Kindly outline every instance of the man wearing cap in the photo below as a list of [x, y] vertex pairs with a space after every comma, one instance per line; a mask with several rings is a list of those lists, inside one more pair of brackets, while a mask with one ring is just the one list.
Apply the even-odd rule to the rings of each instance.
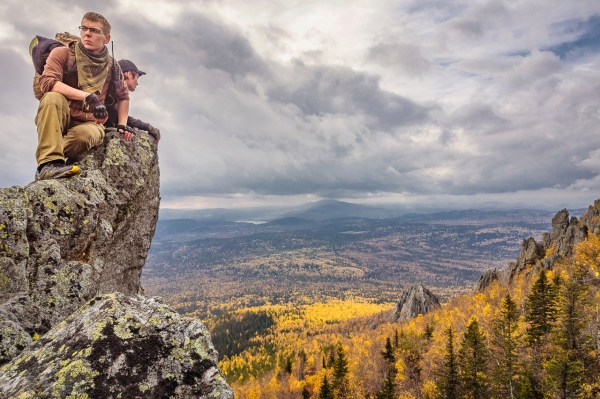
[[[35, 180], [53, 179], [71, 176], [80, 173], [78, 165], [66, 164], [65, 159], [76, 159], [79, 154], [101, 143], [104, 137], [104, 128], [102, 124], [106, 122], [108, 115], [104, 102], [112, 79], [111, 60], [105, 45], [110, 41], [111, 26], [102, 15], [89, 11], [83, 17], [80, 28], [81, 39], [72, 46], [54, 48], [48, 56], [43, 72], [39, 78], [40, 91], [42, 95], [35, 120], [38, 134], [38, 146], [36, 152], [38, 166], [35, 176]], [[128, 90], [120, 90], [116, 95], [118, 102], [117, 123], [126, 128], [129, 103]], [[74, 62], [74, 68], [66, 68]]]
[[[128, 90], [131, 92], [135, 91], [138, 84], [138, 78], [146, 73], [138, 69], [136, 65], [132, 61], [123, 59], [123, 60], [118, 61], [119, 65], [124, 76], [124, 81]], [[128, 115], [127, 126], [147, 131], [155, 140], [158, 145], [160, 138], [160, 131], [151, 125]], [[108, 108], [109, 118], [105, 125], [108, 127], [117, 127], [118, 123], [118, 102], [113, 100], [113, 105]], [[132, 133], [128, 132], [124, 132], [125, 138], [129, 138]]]

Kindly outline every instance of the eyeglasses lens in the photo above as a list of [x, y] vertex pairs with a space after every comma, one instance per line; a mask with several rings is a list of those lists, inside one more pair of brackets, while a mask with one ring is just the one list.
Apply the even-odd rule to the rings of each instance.
[[79, 30], [82, 32], [90, 31], [90, 33], [95, 34], [102, 34], [104, 33], [100, 30], [96, 28], [92, 28], [84, 26], [79, 26]]

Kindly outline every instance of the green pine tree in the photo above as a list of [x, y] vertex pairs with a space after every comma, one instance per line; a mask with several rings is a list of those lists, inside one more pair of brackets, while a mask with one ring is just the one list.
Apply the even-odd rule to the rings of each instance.
[[382, 351], [382, 355], [384, 359], [387, 363], [391, 364], [395, 363], [396, 360], [393, 347], [392, 346], [391, 341], [389, 337], [387, 337], [384, 351]]
[[499, 317], [494, 324], [492, 340], [496, 363], [495, 370], [496, 384], [498, 393], [503, 397], [514, 399], [516, 394], [516, 381], [519, 375], [518, 364], [518, 349], [521, 337], [517, 330], [520, 318], [520, 314], [517, 305], [508, 293], [507, 293], [502, 302]]
[[334, 399], [333, 389], [332, 388], [328, 380], [326, 374], [320, 388], [318, 396], [318, 399]]
[[395, 366], [389, 367], [381, 389], [375, 393], [375, 399], [396, 399]]
[[308, 386], [304, 386], [301, 394], [303, 399], [310, 399], [310, 393], [307, 387]]
[[284, 370], [287, 374], [291, 374], [292, 372], [293, 364], [293, 360], [292, 356], [289, 356], [285, 361], [284, 366]]
[[526, 320], [529, 324], [526, 333], [526, 339], [531, 346], [536, 346], [544, 343], [555, 323], [557, 317], [558, 297], [558, 293], [557, 284], [551, 284], [548, 279], [545, 269], [542, 269], [537, 280], [532, 287], [531, 293], [528, 296], [526, 303]]
[[485, 398], [489, 393], [489, 389], [487, 381], [487, 365], [488, 351], [483, 331], [480, 330], [477, 319], [473, 318], [468, 326], [462, 341], [458, 356], [460, 372], [459, 373], [462, 391], [465, 398]]
[[592, 362], [589, 355], [591, 348], [589, 347], [590, 337], [585, 333], [587, 317], [586, 313], [587, 303], [587, 287], [583, 280], [583, 271], [577, 267], [573, 277], [562, 286], [560, 298], [559, 316], [555, 331], [555, 346], [552, 351], [552, 355], [547, 367], [558, 397], [562, 399], [579, 397], [586, 377], [586, 362], [588, 366]]
[[426, 341], [430, 341], [433, 336], [434, 328], [434, 327], [428, 323], [427, 322], [423, 336], [428, 340]]
[[330, 349], [328, 358], [327, 359], [327, 368], [331, 368], [335, 363], [335, 351], [332, 347], [332, 349]]
[[336, 356], [333, 365], [333, 382], [332, 384], [336, 399], [349, 399], [351, 395], [348, 375], [349, 371], [347, 356], [343, 346], [341, 342], [338, 342], [336, 349]]
[[[381, 353], [387, 365], [386, 377], [383, 382], [382, 388], [375, 393], [375, 399], [394, 399], [396, 391], [396, 384], [395, 380], [397, 372], [396, 365], [395, 366], [396, 359], [390, 338], [388, 336], [386, 339], [385, 349]], [[396, 330], [394, 340], [398, 339], [398, 330]]]
[[537, 280], [535, 281], [527, 298], [525, 305], [526, 314], [525, 319], [528, 324], [525, 337], [530, 351], [529, 361], [526, 370], [526, 375], [528, 398], [542, 398], [548, 395], [547, 388], [545, 383], [546, 375], [543, 365], [549, 360], [550, 354], [549, 341], [551, 332], [555, 325], [558, 313], [558, 287], [560, 282], [558, 278], [552, 284], [548, 279], [545, 269], [542, 269]]
[[446, 351], [441, 369], [438, 373], [439, 382], [438, 383], [440, 395], [440, 399], [456, 399], [458, 396], [459, 384], [458, 365], [456, 351], [454, 347], [454, 331], [451, 326], [445, 331], [447, 338], [446, 347]]

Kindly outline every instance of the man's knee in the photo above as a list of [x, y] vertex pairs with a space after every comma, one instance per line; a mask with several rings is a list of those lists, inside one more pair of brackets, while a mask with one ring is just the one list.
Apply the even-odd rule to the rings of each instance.
[[104, 130], [102, 126], [91, 122], [77, 125], [71, 128], [64, 138], [65, 150], [65, 155], [68, 157], [73, 157], [84, 151], [86, 151], [102, 143], [104, 135]]
[[42, 97], [40, 101], [40, 108], [47, 105], [66, 106], [68, 107], [68, 103], [66, 97], [63, 95], [59, 93], [55, 92], [46, 92]]
[[66, 130], [70, 122], [70, 112], [67, 99], [60, 93], [49, 92], [44, 95], [40, 101], [37, 113], [35, 119], [35, 123], [38, 129], [38, 139], [43, 141], [45, 136], [49, 135], [56, 136], [54, 140], [60, 140], [62, 135]]
[[69, 136], [72, 135], [75, 141], [88, 143], [92, 146], [96, 145], [103, 139], [104, 135], [104, 130], [102, 126], [94, 123], [86, 123], [75, 126], [69, 130]]

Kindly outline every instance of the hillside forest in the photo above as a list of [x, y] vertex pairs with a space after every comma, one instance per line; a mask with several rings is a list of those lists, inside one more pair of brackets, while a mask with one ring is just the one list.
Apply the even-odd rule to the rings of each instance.
[[574, 258], [554, 265], [553, 270], [528, 270], [518, 276], [510, 287], [495, 282], [483, 292], [454, 297], [438, 310], [403, 323], [391, 323], [388, 318], [391, 308], [358, 300], [335, 301], [304, 306], [263, 306], [231, 313], [213, 326], [214, 343], [223, 355], [220, 365], [239, 398], [354, 398], [395, 399], [424, 398], [600, 398], [600, 315], [598, 305], [600, 297], [600, 237], [590, 234], [587, 240], [577, 245]]
[[[555, 262], [552, 270], [527, 266], [509, 283], [494, 282], [482, 291], [473, 293], [472, 283], [487, 267], [505, 265], [517, 255], [520, 238], [547, 230], [548, 222], [540, 223], [541, 214], [531, 221], [521, 217], [499, 220], [495, 214], [493, 220], [443, 220], [407, 224], [396, 221], [339, 220], [297, 227], [304, 222], [288, 221], [293, 227], [270, 224], [240, 230], [239, 225], [228, 224], [229, 233], [202, 223], [201, 234], [181, 231], [181, 223], [199, 228], [197, 223], [176, 220], [159, 231], [159, 242], [149, 257], [144, 283], [147, 293], [162, 295], [181, 313], [198, 318], [209, 327], [220, 360], [219, 365], [239, 399], [303, 398], [324, 399], [354, 398], [358, 399], [543, 398], [600, 398], [600, 276], [600, 237], [591, 234], [574, 248], [574, 257]], [[440, 309], [404, 322], [392, 322], [392, 312], [404, 286], [414, 281], [425, 281], [444, 302]], [[544, 256], [553, 256], [553, 247]]]

